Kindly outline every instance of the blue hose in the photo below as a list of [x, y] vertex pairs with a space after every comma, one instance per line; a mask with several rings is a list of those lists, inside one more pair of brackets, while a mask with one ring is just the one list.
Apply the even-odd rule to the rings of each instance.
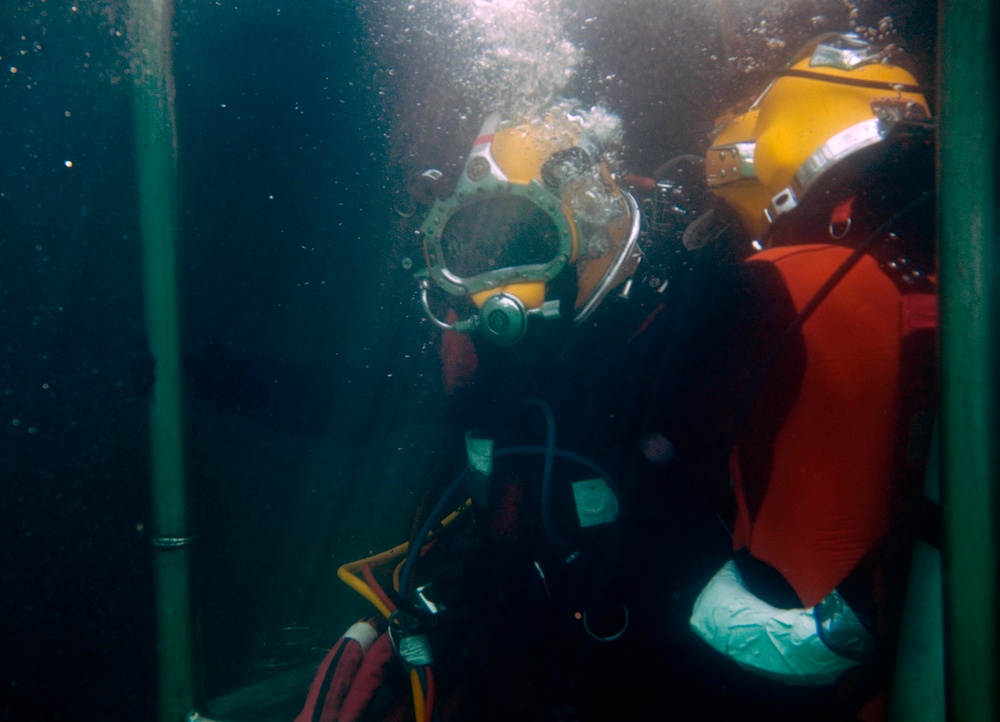
[[556, 530], [552, 520], [551, 505], [551, 493], [552, 475], [555, 457], [555, 422], [553, 413], [550, 406], [543, 400], [535, 398], [524, 399], [524, 405], [532, 405], [540, 407], [545, 415], [547, 431], [546, 437], [545, 456], [541, 493], [541, 513], [543, 530], [550, 543], [564, 551], [568, 549], [570, 545]]
[[408, 591], [413, 569], [425, 540], [432, 528], [444, 515], [451, 500], [462, 487], [467, 470], [463, 469], [456, 477], [443, 494], [430, 513], [411, 544], [400, 575], [400, 594], [405, 598]]

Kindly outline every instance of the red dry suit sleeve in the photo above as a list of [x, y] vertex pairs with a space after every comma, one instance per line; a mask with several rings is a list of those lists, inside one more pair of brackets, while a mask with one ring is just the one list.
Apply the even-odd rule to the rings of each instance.
[[[473, 385], [478, 367], [478, 356], [471, 338], [468, 334], [452, 330], [444, 330], [441, 337], [440, 352], [442, 385], [447, 395], [452, 396]], [[446, 318], [447, 324], [454, 324], [459, 320], [455, 310], [449, 309]]]

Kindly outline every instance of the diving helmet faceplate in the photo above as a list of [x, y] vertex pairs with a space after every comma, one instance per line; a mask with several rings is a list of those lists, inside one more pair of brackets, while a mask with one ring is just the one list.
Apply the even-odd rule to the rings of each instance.
[[[583, 322], [609, 290], [632, 274], [639, 259], [635, 245], [639, 230], [639, 213], [633, 197], [618, 188], [599, 149], [587, 142], [587, 117], [560, 109], [550, 111], [534, 121], [517, 124], [502, 122], [500, 114], [489, 115], [478, 134], [453, 195], [435, 203], [422, 226], [426, 267], [418, 273], [425, 310], [438, 326], [463, 331], [479, 329], [497, 345], [513, 345], [525, 335], [529, 316], [560, 317], [570, 312], [548, 296], [549, 284], [559, 275], [575, 269], [576, 293], [572, 311], [574, 323]], [[456, 325], [443, 324], [430, 310], [427, 294], [432, 284], [453, 295], [467, 297], [478, 311], [472, 318]]]

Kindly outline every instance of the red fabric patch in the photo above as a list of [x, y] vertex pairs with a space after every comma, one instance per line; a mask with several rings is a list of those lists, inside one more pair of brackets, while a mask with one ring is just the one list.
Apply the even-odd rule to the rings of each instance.
[[488, 523], [488, 532], [490, 537], [495, 540], [504, 540], [512, 542], [519, 542], [521, 516], [520, 511], [524, 506], [524, 490], [518, 478], [503, 485], [500, 497], [493, 506], [492, 514]]
[[885, 722], [888, 718], [888, 692], [885, 690], [880, 690], [876, 695], [872, 697], [858, 713], [858, 719], [862, 722]]
[[629, 344], [646, 331], [656, 318], [660, 312], [664, 309], [666, 303], [660, 303], [643, 321], [632, 334], [629, 339]]
[[919, 330], [928, 329], [936, 329], [938, 325], [938, 311], [937, 296], [933, 294], [910, 294], [903, 297], [901, 309], [902, 317], [902, 330], [904, 336]]
[[[471, 339], [467, 334], [455, 331], [445, 330], [442, 335], [440, 350], [442, 378], [442, 383], [446, 394], [453, 395], [462, 389], [470, 387], [473, 383], [478, 366], [478, 357]], [[458, 319], [457, 315], [454, 310], [449, 309], [446, 318], [447, 324], [454, 324]]]
[[831, 213], [830, 221], [831, 225], [844, 224], [848, 223], [851, 219], [855, 197], [851, 196], [837, 205]]

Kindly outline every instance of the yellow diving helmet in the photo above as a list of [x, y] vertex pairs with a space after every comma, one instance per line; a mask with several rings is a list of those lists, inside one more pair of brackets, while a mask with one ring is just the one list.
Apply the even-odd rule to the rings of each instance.
[[710, 148], [706, 153], [706, 173], [708, 186], [731, 206], [754, 238], [759, 239], [778, 218], [792, 211], [833, 176], [831, 171], [847, 159], [861, 157], [866, 149], [874, 150], [913, 128], [929, 128], [930, 120], [928, 105], [914, 77], [906, 70], [890, 62], [886, 51], [853, 34], [830, 34], [817, 37], [802, 50], [745, 112], [731, 113], [720, 119]]
[[[499, 346], [510, 346], [521, 340], [527, 331], [529, 317], [572, 319], [578, 325], [591, 313], [610, 290], [633, 274], [639, 258], [636, 242], [640, 228], [638, 207], [632, 196], [618, 188], [599, 151], [587, 142], [586, 114], [575, 114], [558, 108], [529, 123], [505, 123], [497, 113], [485, 119], [452, 195], [435, 203], [421, 227], [426, 267], [416, 274], [426, 315], [439, 327], [464, 332], [479, 331]], [[452, 295], [468, 297], [477, 309], [470, 318], [448, 325], [431, 311], [427, 295], [432, 283]], [[573, 306], [550, 297], [550, 286], [558, 275], [575, 271], [576, 289]]]

